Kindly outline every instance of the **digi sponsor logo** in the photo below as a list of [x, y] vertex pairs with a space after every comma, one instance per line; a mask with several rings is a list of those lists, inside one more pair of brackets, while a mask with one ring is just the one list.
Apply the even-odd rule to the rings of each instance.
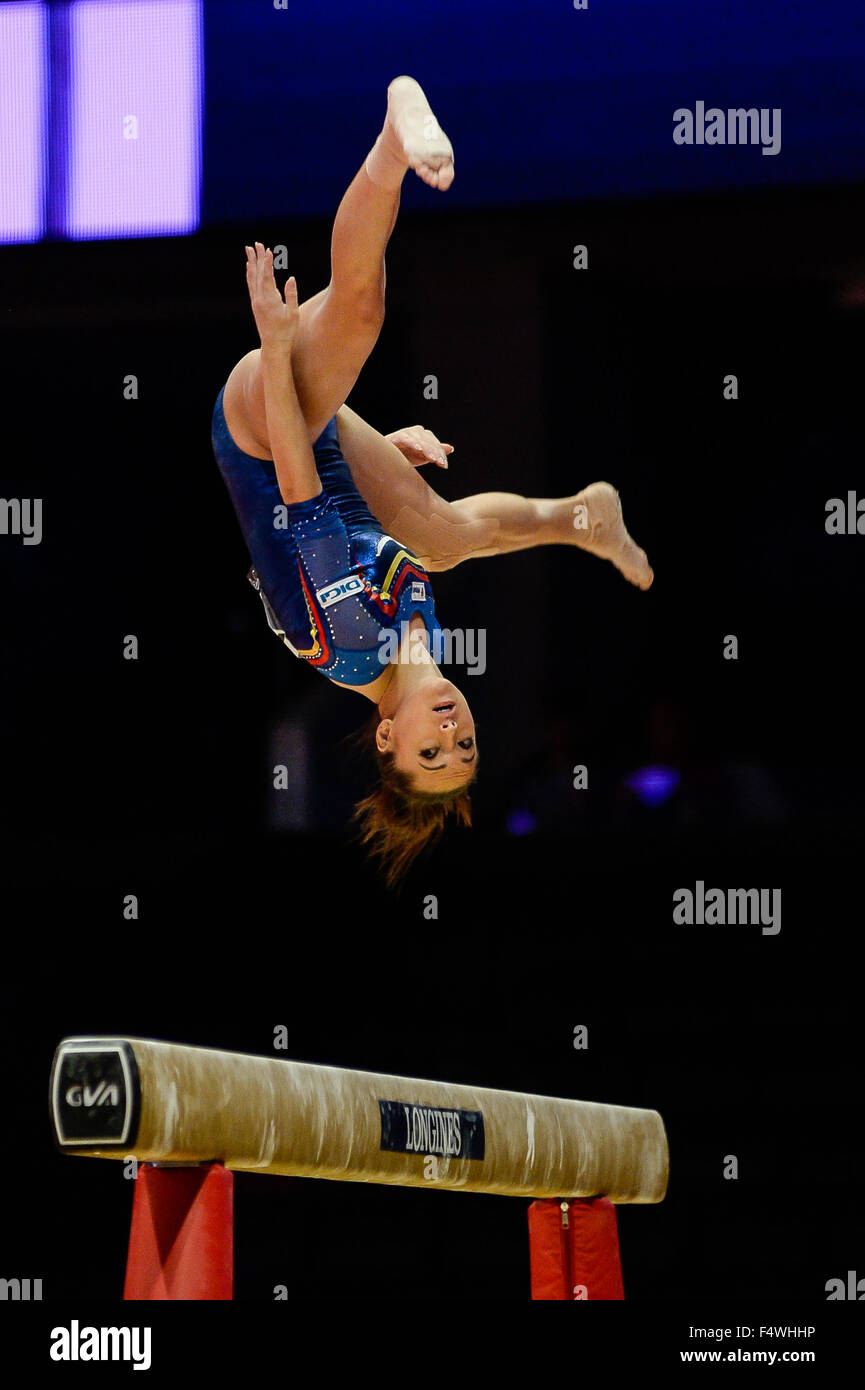
[[327, 608], [353, 595], [362, 593], [364, 589], [363, 581], [358, 576], [347, 576], [336, 581], [332, 584], [316, 591], [316, 598], [322, 608]]

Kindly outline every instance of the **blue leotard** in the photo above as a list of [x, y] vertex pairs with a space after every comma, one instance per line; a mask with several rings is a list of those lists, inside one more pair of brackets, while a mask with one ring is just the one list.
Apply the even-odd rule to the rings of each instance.
[[273, 461], [258, 459], [240, 450], [229, 433], [223, 410], [223, 388], [216, 399], [212, 422], [212, 440], [215, 457], [230, 494], [253, 564], [247, 577], [260, 594], [270, 627], [294, 653], [332, 680], [349, 685], [370, 684], [383, 674], [403, 625], [416, 612], [422, 615], [432, 646], [439, 631], [429, 577], [414, 556], [394, 538], [385, 533], [358, 493], [340, 449], [335, 416], [312, 446], [323, 491], [315, 498], [288, 506], [281, 498]]

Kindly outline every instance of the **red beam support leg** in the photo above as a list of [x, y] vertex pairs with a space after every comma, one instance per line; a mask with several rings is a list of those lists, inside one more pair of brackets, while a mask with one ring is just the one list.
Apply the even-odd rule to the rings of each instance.
[[528, 1208], [532, 1300], [624, 1300], [615, 1206], [603, 1196], [592, 1199], [552, 1200], [536, 1200]]
[[233, 1296], [233, 1173], [218, 1163], [189, 1166], [140, 1165], [136, 1179], [124, 1293], [124, 1300], [231, 1300]]

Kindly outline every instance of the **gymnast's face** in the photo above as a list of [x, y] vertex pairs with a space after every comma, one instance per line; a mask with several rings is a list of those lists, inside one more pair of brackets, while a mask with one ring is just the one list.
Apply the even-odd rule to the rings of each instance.
[[402, 700], [393, 718], [383, 720], [378, 727], [376, 740], [379, 751], [393, 753], [396, 767], [410, 778], [415, 791], [451, 791], [467, 784], [472, 778], [477, 757], [474, 721], [464, 696], [452, 682], [438, 677], [423, 684]]

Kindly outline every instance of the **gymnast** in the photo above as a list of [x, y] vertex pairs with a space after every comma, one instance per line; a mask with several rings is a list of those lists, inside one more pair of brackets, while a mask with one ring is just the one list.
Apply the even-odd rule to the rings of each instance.
[[444, 467], [452, 448], [418, 425], [382, 436], [344, 403], [380, 333], [384, 315], [385, 250], [397, 216], [402, 180], [410, 167], [431, 187], [445, 192], [454, 178], [454, 153], [416, 80], [402, 75], [389, 84], [384, 128], [339, 205], [332, 232], [330, 284], [300, 305], [293, 275], [281, 295], [274, 280], [272, 251], [259, 243], [246, 247], [246, 283], [261, 344], [237, 362], [216, 399], [211, 429], [214, 453], [237, 514], [252, 562], [248, 577], [259, 593], [270, 627], [294, 653], [328, 678], [370, 700], [381, 784], [355, 808], [362, 840], [383, 866], [388, 884], [397, 884], [416, 855], [441, 832], [449, 816], [470, 825], [469, 787], [478, 771], [475, 725], [466, 699], [432, 659], [438, 628], [429, 574], [468, 560], [548, 544], [572, 544], [611, 561], [635, 586], [646, 590], [654, 579], [646, 557], [625, 530], [618, 494], [608, 483], [593, 483], [570, 498], [542, 499], [488, 492], [448, 504], [422, 479], [416, 468], [430, 461]]

